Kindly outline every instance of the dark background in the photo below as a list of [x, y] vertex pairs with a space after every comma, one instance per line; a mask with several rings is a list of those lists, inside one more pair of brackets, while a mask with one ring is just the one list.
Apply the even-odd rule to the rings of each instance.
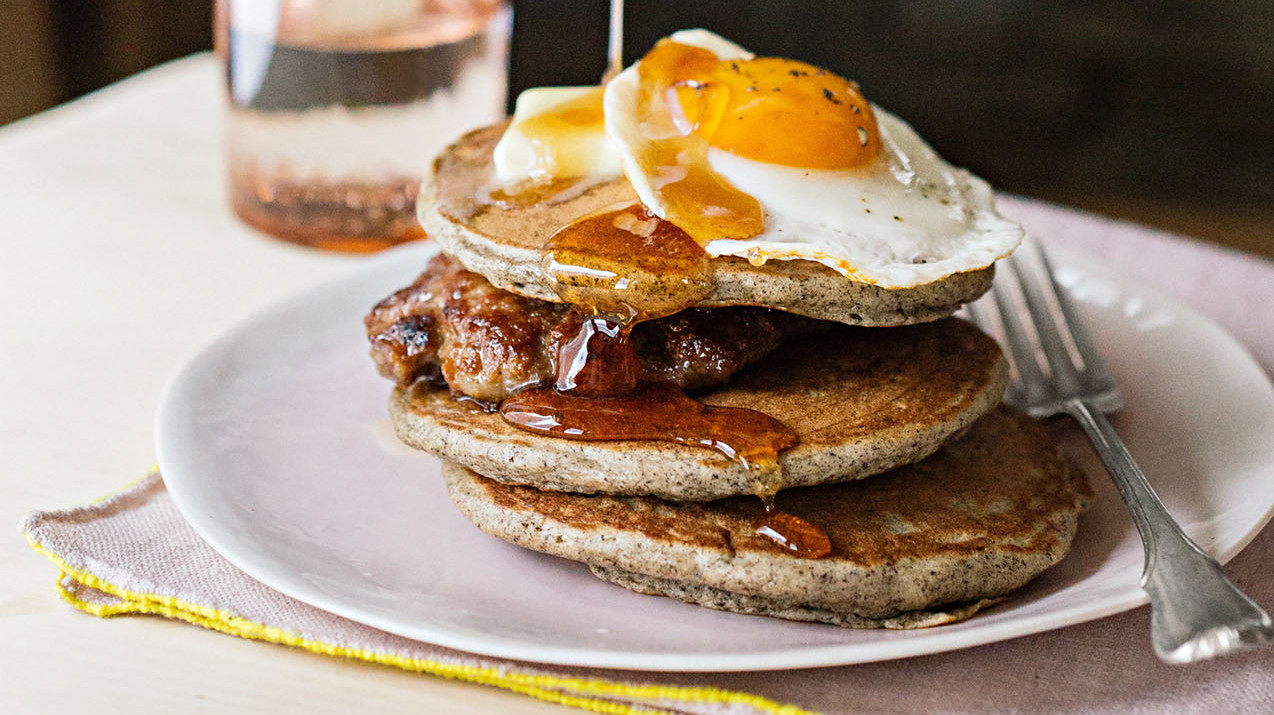
[[[1252, 0], [1150, 2], [985, 0], [858, 0], [854, 2], [627, 0], [626, 60], [636, 59], [660, 37], [683, 27], [707, 27], [763, 55], [783, 55], [822, 65], [859, 82], [869, 98], [905, 118], [947, 158], [984, 176], [1000, 189], [1048, 198], [1161, 225], [1274, 256], [1274, 3]], [[207, 0], [0, 0], [0, 123], [55, 104], [158, 62], [210, 47], [211, 3]], [[516, 1], [510, 82], [512, 94], [531, 85], [596, 83], [605, 63], [608, 4], [605, 0]]]

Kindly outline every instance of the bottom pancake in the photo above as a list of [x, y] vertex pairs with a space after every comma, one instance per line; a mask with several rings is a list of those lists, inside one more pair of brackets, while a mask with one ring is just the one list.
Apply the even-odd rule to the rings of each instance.
[[831, 554], [821, 559], [802, 559], [755, 532], [762, 505], [756, 498], [737, 497], [710, 502], [671, 502], [656, 498], [570, 494], [496, 482], [457, 465], [444, 466], [449, 494], [460, 510], [483, 531], [527, 548], [584, 562], [604, 578], [641, 592], [656, 593], [716, 608], [853, 627], [920, 627], [963, 620], [988, 603], [1025, 584], [1066, 555], [1091, 492], [1082, 473], [1067, 462], [1044, 429], [1032, 419], [1003, 406], [975, 423], [968, 432], [920, 462], [857, 482], [786, 490], [778, 495], [777, 508], [821, 528], [830, 537]]
[[796, 601], [741, 594], [696, 584], [649, 576], [635, 572], [592, 565], [591, 570], [598, 578], [643, 594], [663, 596], [713, 609], [753, 615], [761, 615], [797, 621], [818, 622], [850, 628], [868, 629], [873, 628], [900, 630], [930, 627], [965, 620], [984, 608], [999, 602], [1002, 598], [987, 598], [968, 603], [951, 604], [933, 609], [903, 612], [889, 617], [865, 617], [852, 612], [805, 606]]

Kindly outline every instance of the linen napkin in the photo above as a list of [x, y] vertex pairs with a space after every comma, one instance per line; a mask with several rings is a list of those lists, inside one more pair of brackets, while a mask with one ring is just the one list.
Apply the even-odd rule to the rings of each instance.
[[[31, 514], [21, 526], [31, 545], [58, 566], [60, 594], [71, 604], [94, 615], [157, 614], [240, 636], [506, 689], [549, 701], [600, 712], [720, 713], [1069, 711], [1074, 712], [1266, 712], [1274, 701], [1274, 650], [1255, 651], [1188, 667], [1161, 664], [1151, 652], [1146, 608], [1056, 631], [964, 650], [889, 662], [805, 670], [750, 673], [646, 673], [548, 666], [474, 655], [396, 636], [325, 612], [275, 592], [239, 571], [203, 542], [179, 515], [158, 474], [153, 472], [120, 493], [87, 507]], [[1062, 245], [1095, 254], [1159, 284], [1233, 332], [1268, 373], [1274, 373], [1274, 323], [1266, 313], [1274, 303], [1274, 263], [1132, 225], [1030, 201], [1004, 198], [1000, 207], [1048, 245]], [[1226, 568], [1237, 585], [1267, 608], [1274, 606], [1274, 529], [1266, 529]]]

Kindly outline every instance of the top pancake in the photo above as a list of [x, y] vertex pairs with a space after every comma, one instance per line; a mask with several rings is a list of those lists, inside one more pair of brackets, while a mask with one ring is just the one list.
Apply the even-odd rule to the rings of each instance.
[[[541, 249], [553, 233], [576, 219], [616, 203], [637, 201], [637, 195], [624, 177], [594, 186], [576, 196], [523, 205], [501, 207], [487, 202], [492, 172], [492, 151], [506, 127], [505, 123], [473, 131], [442, 151], [435, 159], [421, 189], [418, 205], [419, 218], [429, 236], [470, 270], [481, 274], [497, 287], [526, 296], [555, 302], [559, 300], [541, 270]], [[724, 256], [712, 260], [716, 282], [714, 293], [697, 305], [708, 307], [742, 305], [771, 307], [811, 317], [854, 325], [887, 326], [928, 322], [951, 314], [964, 303], [976, 299], [990, 287], [993, 268], [955, 274], [939, 281], [906, 289], [889, 289], [847, 278], [819, 263], [803, 260], [773, 260], [757, 267], [743, 258]]]

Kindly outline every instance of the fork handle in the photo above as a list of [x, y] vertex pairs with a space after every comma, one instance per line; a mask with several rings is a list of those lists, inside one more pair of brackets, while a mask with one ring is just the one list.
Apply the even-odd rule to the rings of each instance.
[[1248, 645], [1256, 645], [1274, 639], [1274, 628], [1268, 615], [1230, 582], [1218, 563], [1187, 537], [1170, 515], [1104, 414], [1086, 400], [1076, 399], [1065, 404], [1066, 411], [1080, 423], [1106, 467], [1128, 509], [1139, 532], [1145, 549], [1145, 565], [1141, 583], [1151, 601], [1151, 637], [1156, 654], [1163, 660], [1182, 663], [1206, 659]]

